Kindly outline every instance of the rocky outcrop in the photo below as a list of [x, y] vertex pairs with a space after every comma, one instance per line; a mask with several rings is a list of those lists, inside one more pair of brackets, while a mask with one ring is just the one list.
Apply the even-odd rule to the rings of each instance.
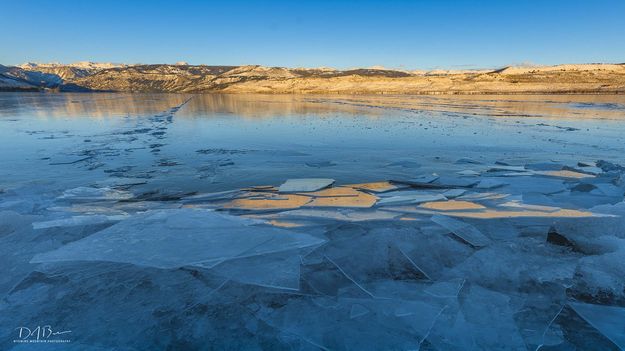
[[233, 66], [201, 66], [179, 65], [136, 65], [132, 66], [102, 70], [89, 76], [73, 80], [72, 83], [92, 90], [101, 91], [153, 92], [185, 92], [195, 89], [208, 90], [212, 86], [211, 82], [220, 75], [236, 67]]

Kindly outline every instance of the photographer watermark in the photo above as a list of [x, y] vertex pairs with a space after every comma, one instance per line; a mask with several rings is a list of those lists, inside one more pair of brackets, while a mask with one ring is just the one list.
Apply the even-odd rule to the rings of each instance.
[[32, 328], [22, 326], [15, 328], [16, 335], [16, 339], [13, 340], [14, 343], [67, 343], [71, 342], [70, 336], [72, 332], [71, 330], [54, 330], [51, 325], [40, 325]]

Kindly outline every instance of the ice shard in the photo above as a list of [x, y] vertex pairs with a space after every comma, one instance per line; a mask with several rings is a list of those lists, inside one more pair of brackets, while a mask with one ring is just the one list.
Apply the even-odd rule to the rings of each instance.
[[475, 227], [463, 221], [446, 216], [440, 215], [434, 215], [431, 220], [445, 228], [464, 241], [475, 247], [481, 247], [486, 246], [492, 241], [483, 234]]
[[609, 306], [571, 302], [569, 304], [577, 314], [581, 316], [586, 321], [621, 349], [625, 349], [625, 307]]
[[333, 179], [317, 178], [304, 178], [300, 179], [289, 179], [279, 187], [279, 192], [312, 192], [320, 190], [330, 186], [335, 182]]
[[133, 197], [131, 193], [106, 187], [99, 188], [85, 187], [79, 187], [67, 190], [57, 199], [77, 202], [88, 201], [112, 201], [127, 200]]
[[152, 211], [135, 216], [85, 238], [68, 244], [52, 251], [36, 255], [32, 260], [33, 263], [68, 261], [98, 261], [121, 262], [164, 269], [197, 265], [204, 267], [210, 267], [231, 259], [248, 257], [280, 252], [322, 244], [325, 240], [310, 235], [268, 226], [255, 226], [252, 220], [221, 214], [210, 210], [177, 209]]
[[380, 206], [407, 205], [405, 204], [416, 204], [426, 202], [446, 200], [446, 196], [439, 194], [410, 194], [406, 195], [398, 195], [389, 197], [385, 197], [377, 201], [377, 205]]
[[262, 255], [258, 255], [225, 261], [213, 267], [211, 271], [216, 274], [241, 283], [280, 289], [295, 290], [299, 290], [300, 286], [300, 269], [302, 252], [298, 249]]
[[69, 227], [76, 226], [91, 225], [119, 221], [129, 217], [125, 215], [116, 215], [112, 216], [100, 215], [86, 215], [84, 216], [74, 216], [66, 218], [52, 220], [33, 223], [33, 229], [41, 229], [59, 227]]

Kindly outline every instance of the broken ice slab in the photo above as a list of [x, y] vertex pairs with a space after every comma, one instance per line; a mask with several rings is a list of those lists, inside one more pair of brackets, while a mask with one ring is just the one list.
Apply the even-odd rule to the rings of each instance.
[[450, 200], [448, 201], [442, 201], [423, 203], [417, 207], [411, 206], [401, 206], [403, 205], [385, 207], [386, 211], [402, 213], [406, 214], [410, 213], [421, 214], [435, 214], [443, 212], [447, 216], [463, 218], [488, 219], [513, 218], [544, 218], [548, 217], [557, 218], [607, 217], [612, 216], [599, 213], [572, 209], [566, 209], [547, 207], [543, 208], [539, 206], [527, 205], [528, 206], [519, 205], [513, 210], [503, 209], [487, 208], [479, 204], [467, 201], [459, 200]]
[[526, 204], [539, 205], [546, 206], [557, 207], [558, 203], [550, 196], [538, 193], [523, 193], [520, 198], [514, 199], [512, 200], [521, 201]]
[[529, 163], [525, 165], [525, 168], [529, 170], [540, 171], [547, 171], [562, 170], [564, 166], [563, 164], [556, 162], [551, 162], [547, 161], [549, 162], [539, 162]]
[[502, 172], [494, 173], [490, 176], [497, 177], [518, 177], [522, 176], [526, 177], [527, 176], [532, 176], [536, 174], [532, 171], [532, 172], [527, 171], [529, 172]]
[[422, 194], [415, 194], [399, 195], [388, 197], [381, 198], [377, 203], [378, 206], [388, 206], [399, 205], [414, 204], [426, 202], [446, 200], [447, 199], [444, 195], [435, 193], [429, 194], [424, 193]]
[[598, 193], [605, 196], [620, 197], [621, 197], [625, 194], [625, 190], [622, 188], [609, 183], [595, 183], [596, 191], [592, 191], [592, 193]]
[[353, 304], [351, 308], [350, 314], [350, 318], [352, 319], [360, 317], [370, 313], [370, 312], [367, 308], [360, 304]]
[[462, 305], [461, 309], [467, 323], [465, 333], [471, 336], [472, 346], [460, 349], [489, 350], [527, 350], [527, 348], [517, 326], [515, 319], [516, 310], [511, 302], [511, 297], [498, 292], [484, 288], [476, 284], [468, 286], [466, 284], [463, 290], [464, 296], [462, 300]]
[[589, 183], [579, 183], [570, 189], [572, 193], [573, 192], [584, 192], [588, 193], [598, 188], [594, 185]]
[[464, 241], [474, 247], [483, 247], [490, 244], [491, 240], [483, 234], [475, 227], [465, 222], [447, 216], [439, 215], [433, 215], [431, 220], [445, 228]]
[[621, 307], [590, 304], [571, 302], [569, 304], [576, 313], [622, 350], [625, 349], [625, 308]]
[[464, 157], [466, 158], [461, 158], [456, 161], [455, 163], [458, 164], [481, 164], [481, 162], [470, 158], [468, 158]]
[[373, 206], [376, 202], [378, 198], [376, 196], [350, 188], [344, 187], [339, 187], [308, 193], [313, 197], [311, 201], [303, 205], [309, 207], [355, 207], [368, 208]]
[[139, 185], [147, 184], [147, 180], [142, 178], [110, 178], [104, 180], [96, 181], [94, 186], [101, 187], [129, 187]]
[[[0, 238], [3, 238], [3, 236], [17, 232], [21, 228], [30, 230], [30, 223], [35, 219], [39, 217], [28, 215], [22, 215], [16, 212], [12, 211], [0, 211]], [[6, 241], [2, 243], [6, 245]]]
[[509, 201], [499, 205], [501, 207], [508, 207], [534, 211], [551, 212], [555, 212], [560, 210], [562, 209], [558, 207], [539, 205], [526, 204], [515, 200], [511, 201]]
[[227, 260], [275, 253], [310, 247], [322, 244], [325, 240], [310, 235], [268, 226], [253, 226], [257, 221], [222, 214], [207, 210], [183, 209], [150, 211], [137, 215], [94, 234], [68, 244], [52, 251], [36, 255], [30, 262], [34, 263], [72, 261], [100, 261], [119, 262], [165, 269], [187, 266], [200, 266], [209, 268]]
[[2, 200], [0, 203], [0, 210], [10, 210], [15, 211], [19, 213], [30, 213], [34, 210], [35, 204], [33, 201], [25, 200]]
[[[427, 328], [432, 324], [439, 310], [419, 301], [401, 301], [390, 299], [332, 299], [325, 297], [318, 297], [313, 299], [293, 298], [272, 308], [264, 308], [255, 316], [273, 329], [281, 332], [280, 337], [290, 345], [298, 345], [292, 349], [307, 350], [419, 350], [419, 337], [427, 332]], [[398, 316], [394, 313], [399, 306], [417, 312], [409, 316]], [[359, 316], [364, 309], [357, 309], [352, 319], [352, 307], [355, 303], [372, 312]]]
[[523, 158], [517, 158], [513, 159], [504, 159], [506, 160], [500, 159], [495, 161], [494, 163], [495, 165], [512, 166], [522, 166], [528, 163], [528, 160]]
[[597, 167], [597, 162], [591, 161], [579, 161], [577, 164], [578, 167]]
[[601, 168], [597, 167], [578, 167], [578, 168], [581, 172], [590, 174], [595, 175], [597, 175], [604, 172], [603, 171]]
[[475, 188], [482, 189], [492, 189], [504, 186], [508, 184], [508, 183], [494, 179], [490, 179], [488, 178], [486, 179], [482, 179], [475, 187]]
[[243, 193], [239, 190], [229, 190], [227, 191], [218, 192], [212, 193], [204, 193], [188, 196], [181, 199], [182, 203], [194, 203], [206, 201], [210, 201], [227, 200], [232, 199], [238, 197]]
[[564, 178], [579, 179], [596, 177], [593, 175], [574, 171], [566, 170], [560, 170], [558, 171], [539, 171], [535, 172], [535, 174], [545, 176]]
[[513, 210], [479, 207], [481, 205], [463, 201], [452, 202], [455, 200], [436, 202], [422, 204], [418, 207], [405, 206], [389, 207], [386, 210], [394, 212], [406, 213], [429, 214], [435, 214], [443, 212], [447, 216], [463, 218], [488, 219], [515, 218], [544, 218], [548, 217], [557, 218], [573, 218], [596, 217], [609, 217], [610, 215], [572, 209], [563, 209], [559, 208], [555, 209], [550, 207], [543, 208], [527, 205], [527, 208], [520, 206]]
[[211, 272], [223, 277], [246, 284], [256, 285], [273, 288], [293, 290], [299, 290], [300, 286], [300, 273], [301, 257], [300, 250], [293, 250], [263, 255], [258, 255], [225, 261], [211, 268]]
[[272, 219], [265, 222], [268, 224], [276, 227], [285, 228], [289, 228], [308, 227], [321, 225], [319, 223], [311, 221], [307, 221], [295, 219], [285, 220], [276, 219]]
[[445, 201], [427, 202], [420, 205], [420, 207], [433, 210], [444, 211], [471, 210], [482, 210], [487, 208], [477, 203], [467, 201], [449, 200], [450, 201]]
[[356, 197], [364, 193], [354, 188], [343, 186], [337, 186], [339, 187], [334, 187], [312, 192], [303, 192], [299, 195], [310, 196], [314, 198], [324, 198], [347, 197]]
[[128, 192], [114, 189], [107, 187], [98, 188], [86, 187], [79, 187], [67, 190], [62, 195], [58, 197], [59, 200], [80, 201], [115, 201], [131, 199], [134, 195]]
[[419, 168], [422, 166], [419, 163], [411, 160], [400, 160], [398, 161], [392, 162], [385, 165], [385, 167], [394, 167], [413, 168]]
[[402, 247], [413, 247], [413, 242], [403, 246], [403, 243], [416, 237], [407, 232], [397, 231], [392, 229], [379, 229], [361, 236], [344, 238], [332, 241], [322, 248], [326, 258], [334, 265], [350, 280], [356, 283], [362, 290], [371, 295], [361, 284], [382, 280], [421, 280], [428, 279], [426, 274], [406, 254]]
[[455, 198], [461, 196], [467, 192], [467, 190], [463, 189], [451, 189], [442, 193], [445, 197], [450, 199]]
[[235, 199], [224, 205], [224, 208], [229, 209], [254, 210], [287, 210], [301, 207], [310, 202], [312, 198], [308, 196], [289, 194], [268, 194], [261, 198], [241, 198]]
[[366, 210], [337, 210], [315, 209], [300, 209], [287, 211], [278, 214], [278, 218], [290, 219], [299, 218], [313, 218], [333, 220], [354, 222], [378, 220], [388, 220], [396, 218], [400, 214], [386, 211], [365, 209]]
[[479, 172], [472, 170], [462, 170], [464, 171], [459, 171], [455, 173], [459, 175], [462, 176], [479, 176], [480, 174]]
[[143, 192], [134, 196], [133, 198], [125, 201], [140, 202], [151, 201], [155, 202], [178, 201], [184, 198], [195, 194], [195, 192], [186, 192], [170, 189], [165, 190], [157, 189]]
[[279, 187], [279, 192], [312, 192], [320, 190], [330, 186], [336, 181], [332, 179], [318, 178], [303, 178], [301, 179], [289, 179]]
[[500, 165], [496, 165], [490, 167], [487, 172], [501, 172], [503, 171], [508, 172], [512, 171], [513, 172], [524, 172], [528, 170], [524, 166], [520, 166]]
[[275, 187], [270, 185], [260, 185], [258, 186], [251, 186], [247, 188], [243, 188], [242, 190], [251, 191], [256, 191], [271, 192], [275, 192], [279, 190]]
[[52, 165], [65, 165], [74, 164], [80, 162], [85, 161], [93, 157], [91, 156], [74, 156], [70, 155], [68, 156], [56, 156], [51, 159], [49, 164]]
[[330, 161], [312, 161], [310, 162], [305, 162], [306, 165], [310, 167], [320, 168], [325, 167], [330, 167], [335, 166], [338, 164], [337, 163]]
[[421, 175], [417, 177], [408, 179], [396, 180], [392, 180], [393, 183], [405, 184], [416, 187], [433, 188], [440, 188], [440, 186], [431, 183], [440, 178], [436, 175], [425, 175]]
[[261, 196], [244, 198], [237, 198], [225, 204], [222, 208], [231, 209], [254, 210], [272, 210], [291, 209], [298, 208], [312, 201], [312, 198], [308, 196], [291, 194], [279, 194], [265, 193]]
[[554, 227], [550, 227], [548, 233], [547, 232], [546, 242], [547, 242], [554, 245], [560, 246], [567, 247], [578, 252], [580, 252], [579, 248], [575, 247], [577, 246], [565, 236], [557, 232], [557, 231]]
[[88, 215], [103, 215], [110, 216], [125, 215], [128, 213], [120, 209], [118, 205], [112, 206], [109, 203], [100, 205], [98, 204], [89, 204], [91, 203], [82, 204], [73, 204], [70, 206], [53, 206], [47, 207], [47, 211], [55, 212], [75, 214]]
[[434, 296], [441, 297], [457, 297], [465, 283], [465, 279], [461, 278], [458, 278], [447, 281], [439, 281], [435, 282], [423, 291]]
[[449, 212], [445, 214], [449, 216], [466, 218], [487, 219], [516, 218], [542, 218], [546, 217], [561, 218], [593, 217], [601, 215], [590, 212], [584, 211], [565, 209], [560, 209], [556, 211], [548, 212], [527, 210], [525, 211], [508, 211], [488, 209], [481, 211], [473, 211], [469, 212], [467, 211]]
[[464, 188], [471, 187], [479, 183], [479, 180], [475, 178], [457, 177], [445, 176], [441, 176], [432, 183], [439, 186], [442, 188]]
[[52, 220], [39, 222], [34, 222], [32, 225], [34, 230], [41, 229], [59, 227], [63, 227], [82, 226], [106, 223], [123, 220], [129, 217], [126, 215], [117, 215], [113, 216], [99, 215], [86, 215], [84, 216], [74, 216], [66, 218]]
[[377, 194], [378, 197], [383, 198], [388, 198], [400, 196], [406, 196], [427, 195], [436, 195], [442, 193], [437, 189], [428, 190], [420, 189], [413, 189], [407, 188], [411, 190], [404, 189]]
[[522, 194], [530, 193], [553, 194], [568, 190], [561, 178], [553, 177], [511, 177], [506, 179], [506, 182], [510, 184], [506, 187], [506, 191], [517, 193], [524, 193]]
[[386, 181], [381, 181], [383, 182], [378, 182], [366, 183], [346, 185], [346, 186], [358, 189], [376, 193], [382, 193], [395, 190], [402, 189], [408, 186], [404, 184], [394, 184], [390, 182]]

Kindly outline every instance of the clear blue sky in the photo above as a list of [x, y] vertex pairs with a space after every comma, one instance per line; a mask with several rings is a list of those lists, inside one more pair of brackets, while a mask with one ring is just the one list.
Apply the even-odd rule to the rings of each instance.
[[594, 62], [625, 62], [625, 0], [541, 0], [459, 1], [431, 0], [397, 1], [297, 1], [159, 1], [63, 1], [0, 0], [0, 64], [16, 64], [28, 61], [45, 62], [103, 61], [133, 63], [171, 63], [182, 60], [194, 64], [238, 65], [255, 64], [278, 66], [330, 66], [340, 68], [379, 65], [396, 68], [463, 68], [492, 67], [524, 63], [546, 64]]

